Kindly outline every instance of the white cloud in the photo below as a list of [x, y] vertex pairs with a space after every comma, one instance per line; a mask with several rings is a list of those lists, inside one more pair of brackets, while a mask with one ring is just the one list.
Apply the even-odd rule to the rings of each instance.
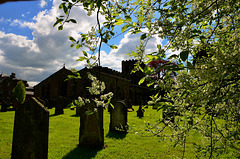
[[[103, 57], [101, 57], [102, 61], [102, 64], [105, 66], [110, 66], [115, 69], [120, 71], [121, 69], [121, 64], [122, 60], [128, 60], [134, 57], [129, 57], [129, 56], [125, 54], [130, 53], [133, 51], [136, 51], [136, 45], [137, 47], [140, 43], [140, 38], [141, 34], [132, 34], [128, 33], [124, 35], [123, 39], [121, 39], [119, 46], [118, 44], [118, 49], [114, 49], [108, 54], [110, 55], [103, 54]], [[157, 51], [157, 46], [159, 43], [160, 45], [162, 41], [163, 40], [156, 36], [153, 36], [148, 42], [145, 49], [145, 53], [149, 54], [155, 51]]]
[[41, 0], [40, 4], [39, 4], [41, 8], [45, 7], [47, 4], [48, 3], [44, 0]]
[[45, 10], [40, 12], [33, 18], [33, 22], [23, 21], [16, 19], [11, 22], [11, 25], [18, 25], [22, 27], [29, 27], [32, 31], [33, 39], [29, 40], [26, 36], [22, 36], [10, 33], [8, 34], [0, 31], [0, 69], [5, 73], [10, 74], [11, 72], [15, 72], [18, 78], [21, 78], [33, 83], [39, 82], [47, 77], [51, 74], [60, 69], [65, 62], [67, 68], [71, 68], [75, 67], [79, 68], [84, 66], [84, 63], [76, 62], [76, 57], [79, 57], [81, 54], [81, 50], [71, 49], [70, 46], [71, 42], [67, 39], [69, 35], [73, 36], [80, 32], [86, 33], [93, 24], [94, 26], [96, 22], [95, 17], [88, 17], [85, 11], [81, 8], [77, 8], [73, 10], [71, 16], [79, 22], [76, 25], [72, 24], [65, 24], [63, 31], [58, 31], [56, 27], [53, 29], [53, 25], [56, 20], [56, 17], [62, 14], [58, 7], [61, 1], [53, 0], [53, 7], [49, 10]]
[[[0, 70], [10, 75], [12, 71], [16, 73], [18, 78], [26, 79], [31, 85], [43, 80], [50, 75], [63, 67], [64, 62], [67, 68], [75, 68], [79, 69], [84, 67], [85, 62], [76, 62], [76, 60], [81, 54], [81, 49], [78, 50], [69, 48], [71, 43], [68, 39], [68, 36], [79, 37], [78, 32], [87, 33], [91, 27], [96, 25], [96, 13], [92, 17], [88, 17], [86, 11], [81, 7], [76, 8], [71, 11], [71, 18], [77, 19], [77, 24], [71, 24], [65, 23], [63, 31], [58, 31], [57, 27], [53, 28], [57, 16], [58, 17], [65, 14], [60, 10], [58, 8], [62, 1], [58, 0], [52, 0], [53, 5], [50, 10], [44, 10], [40, 12], [30, 21], [24, 21], [17, 19], [11, 21], [11, 25], [14, 25], [31, 28], [33, 37], [30, 41], [26, 36], [22, 36], [14, 34], [8, 34], [0, 31]], [[140, 35], [132, 35], [127, 33], [120, 42], [117, 50], [111, 50], [108, 55], [105, 51], [101, 51], [101, 65], [120, 71], [121, 69], [121, 64], [122, 60], [126, 60], [130, 58], [125, 54], [136, 50], [136, 46], [140, 43]], [[155, 35], [148, 43], [146, 47], [146, 52], [149, 53], [156, 51], [156, 45], [161, 44], [162, 40]]]

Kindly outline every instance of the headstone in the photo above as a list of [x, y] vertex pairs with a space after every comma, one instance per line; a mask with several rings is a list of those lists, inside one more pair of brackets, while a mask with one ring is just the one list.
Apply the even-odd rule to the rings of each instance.
[[63, 111], [64, 105], [63, 98], [59, 96], [59, 98], [58, 96], [55, 100], [55, 105], [54, 103], [55, 109], [55, 115], [65, 114], [64, 113], [64, 109]]
[[128, 111], [126, 106], [124, 102], [123, 101], [120, 101], [113, 103], [114, 107], [115, 108], [111, 109], [110, 116], [110, 122], [109, 131], [112, 132], [122, 132], [126, 133], [128, 131], [127, 116], [127, 111]]
[[80, 115], [80, 109], [81, 109], [78, 105], [76, 108], [76, 115]]
[[50, 98], [46, 100], [46, 106], [48, 109], [52, 109], [53, 108], [55, 103], [55, 99], [54, 98]]
[[33, 97], [27, 101], [27, 102], [22, 105], [19, 105], [15, 112], [14, 128], [12, 150], [11, 159], [47, 159], [48, 157], [48, 144], [49, 122], [49, 111], [38, 101]]
[[6, 112], [7, 110], [7, 106], [8, 108], [7, 102], [4, 100], [2, 100], [1, 108], [1, 112]]
[[144, 115], [144, 108], [143, 110], [142, 105], [139, 105], [139, 109], [137, 111], [137, 117], [142, 118]]
[[84, 106], [80, 107], [80, 123], [79, 140], [79, 144], [80, 146], [84, 146], [96, 148], [102, 148], [104, 145], [104, 138], [103, 119], [103, 108], [101, 107], [95, 108], [95, 102], [90, 102], [92, 103], [87, 104]]

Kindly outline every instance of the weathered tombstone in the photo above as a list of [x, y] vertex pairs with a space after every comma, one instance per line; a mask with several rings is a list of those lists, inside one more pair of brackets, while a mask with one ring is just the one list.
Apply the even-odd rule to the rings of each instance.
[[81, 108], [77, 106], [76, 109], [76, 115], [80, 115], [80, 110]]
[[55, 109], [55, 115], [65, 114], [64, 113], [64, 109], [63, 111], [64, 105], [63, 98], [60, 96], [56, 98], [55, 101], [55, 105], [54, 103]]
[[144, 108], [143, 110], [142, 105], [139, 105], [139, 109], [137, 111], [137, 117], [142, 118], [144, 115]]
[[87, 104], [84, 106], [80, 107], [80, 122], [79, 141], [79, 145], [82, 146], [86, 146], [96, 148], [102, 148], [104, 145], [104, 138], [103, 119], [103, 108], [101, 107], [95, 108], [95, 102], [90, 102], [92, 103]]
[[15, 113], [14, 127], [13, 138], [12, 150], [11, 159], [47, 159], [48, 157], [48, 144], [49, 122], [49, 111], [38, 101], [33, 97], [32, 96], [27, 102], [22, 105], [19, 105], [16, 110]]
[[46, 100], [46, 106], [48, 109], [52, 109], [53, 108], [55, 103], [55, 99], [53, 98], [48, 98], [50, 99]]
[[112, 132], [122, 132], [126, 133], [128, 131], [127, 116], [127, 108], [124, 102], [123, 101], [119, 101], [114, 103], [113, 102], [114, 107], [113, 109], [109, 109], [111, 110], [110, 115], [110, 122], [109, 131]]
[[1, 108], [1, 112], [6, 112], [7, 110], [7, 106], [8, 108], [7, 102], [4, 100], [2, 100]]

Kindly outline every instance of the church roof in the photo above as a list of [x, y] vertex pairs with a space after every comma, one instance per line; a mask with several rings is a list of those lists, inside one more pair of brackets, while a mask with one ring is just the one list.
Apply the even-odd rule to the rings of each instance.
[[0, 78], [10, 77], [6, 74], [2, 73], [1, 75], [0, 73]]

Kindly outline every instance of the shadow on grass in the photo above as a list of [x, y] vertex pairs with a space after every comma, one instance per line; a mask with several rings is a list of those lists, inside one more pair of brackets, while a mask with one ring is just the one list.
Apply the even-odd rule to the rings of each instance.
[[95, 157], [99, 150], [100, 152], [102, 149], [93, 148], [80, 146], [78, 146], [70, 152], [65, 156], [61, 159], [90, 159]]
[[52, 114], [48, 116], [51, 117], [55, 117], [53, 116], [63, 115], [61, 114]]
[[124, 139], [126, 137], [126, 133], [122, 132], [108, 132], [108, 135], [107, 133], [106, 137], [111, 138], [120, 139]]
[[76, 115], [71, 115], [71, 117], [80, 117], [80, 115], [74, 114]]

